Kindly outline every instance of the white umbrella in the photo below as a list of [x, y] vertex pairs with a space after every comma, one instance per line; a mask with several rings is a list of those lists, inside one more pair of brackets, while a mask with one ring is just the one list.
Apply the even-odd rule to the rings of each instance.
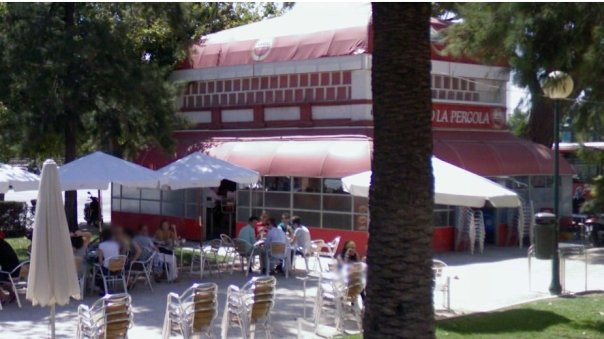
[[51, 337], [54, 338], [55, 304], [64, 305], [70, 302], [70, 298], [80, 299], [80, 291], [63, 203], [56, 163], [52, 160], [46, 160], [43, 167], [38, 194], [32, 242], [32, 248], [27, 287], [26, 298], [31, 301], [33, 305], [51, 306]]
[[93, 189], [103, 190], [107, 189], [110, 183], [114, 183], [126, 186], [144, 188], [158, 188], [158, 176], [156, 172], [147, 168], [125, 160], [98, 151], [77, 159], [64, 165], [59, 168], [59, 172], [62, 190]]
[[225, 179], [242, 184], [256, 184], [259, 178], [259, 173], [255, 171], [203, 154], [199, 152], [195, 152], [168, 165], [156, 171], [160, 174], [160, 187], [168, 187], [174, 190], [184, 188], [207, 187], [219, 187], [221, 180]]
[[[487, 201], [494, 207], [520, 207], [520, 201], [516, 193], [490, 180], [436, 158], [432, 156], [432, 162], [434, 181], [434, 199], [436, 204], [460, 206], [479, 208], [484, 207]], [[371, 179], [371, 171], [367, 171], [361, 173], [342, 178], [344, 189], [354, 195], [367, 197]]]
[[20, 191], [37, 190], [39, 183], [40, 177], [23, 169], [18, 167], [5, 164], [0, 164], [0, 194], [5, 194], [8, 190], [12, 189], [15, 191]]

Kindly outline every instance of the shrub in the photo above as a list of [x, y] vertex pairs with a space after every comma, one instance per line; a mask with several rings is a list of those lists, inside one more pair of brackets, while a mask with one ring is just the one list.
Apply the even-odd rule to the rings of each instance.
[[28, 213], [28, 207], [25, 202], [7, 201], [0, 201], [0, 231], [3, 231], [7, 237], [20, 237], [26, 235], [30, 224]]

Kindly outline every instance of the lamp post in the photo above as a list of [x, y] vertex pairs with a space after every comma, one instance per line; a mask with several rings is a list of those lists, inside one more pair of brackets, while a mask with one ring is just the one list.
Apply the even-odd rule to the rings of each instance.
[[546, 97], [554, 100], [554, 213], [556, 218], [556, 222], [554, 236], [554, 248], [552, 262], [552, 278], [549, 289], [550, 293], [556, 295], [561, 294], [561, 286], [560, 281], [558, 245], [559, 239], [559, 222], [560, 218], [559, 203], [560, 176], [559, 171], [559, 126], [560, 122], [559, 111], [559, 103], [560, 99], [567, 98], [571, 93], [573, 89], [573, 79], [567, 74], [560, 71], [554, 71], [549, 74], [542, 85], [543, 91]]

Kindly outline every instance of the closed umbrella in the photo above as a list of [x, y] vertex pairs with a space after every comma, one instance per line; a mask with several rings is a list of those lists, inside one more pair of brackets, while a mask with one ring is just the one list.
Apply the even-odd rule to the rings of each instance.
[[[432, 156], [432, 162], [434, 181], [434, 200], [436, 204], [483, 208], [488, 201], [494, 207], [507, 207], [514, 208], [520, 206], [520, 200], [516, 193], [490, 180], [441, 160]], [[342, 178], [344, 189], [353, 195], [367, 197], [369, 189], [371, 177], [371, 171], [366, 171], [361, 173]]]
[[187, 188], [218, 187], [223, 178], [241, 184], [256, 184], [259, 178], [259, 173], [249, 169], [203, 154], [199, 152], [195, 152], [168, 165], [156, 171], [160, 174], [160, 184], [162, 188], [169, 188], [173, 190]]
[[23, 169], [18, 167], [5, 164], [0, 164], [0, 194], [5, 194], [8, 190], [12, 189], [16, 191], [20, 191], [37, 190], [39, 183], [39, 178], [38, 176]]
[[47, 160], [44, 164], [38, 194], [32, 242], [32, 248], [26, 298], [31, 301], [33, 305], [50, 306], [51, 310], [51, 339], [55, 334], [55, 304], [64, 305], [70, 302], [70, 298], [80, 299], [80, 291], [64, 208], [59, 179], [57, 165], [53, 160]]

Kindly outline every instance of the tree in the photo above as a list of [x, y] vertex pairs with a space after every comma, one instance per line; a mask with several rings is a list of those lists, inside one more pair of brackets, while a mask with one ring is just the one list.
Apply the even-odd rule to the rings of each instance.
[[[188, 46], [195, 37], [220, 29], [277, 14], [281, 9], [273, 4], [247, 5], [224, 3], [179, 4], [175, 3], [152, 4], [138, 3], [16, 3], [0, 5], [0, 125], [0, 143], [4, 158], [15, 156], [38, 158], [53, 157], [63, 158], [65, 163], [72, 161], [80, 154], [99, 149], [120, 156], [131, 157], [145, 147], [156, 146], [168, 149], [173, 145], [172, 131], [183, 123], [174, 114], [174, 100], [178, 89], [168, 79], [169, 74], [184, 57]], [[66, 192], [65, 203], [70, 227], [75, 228], [77, 217], [75, 192]], [[209, 25], [206, 19], [211, 17], [215, 20]]]
[[[604, 56], [604, 46], [600, 43], [604, 37], [604, 7], [600, 4], [572, 3], [462, 3], [446, 9], [450, 12], [455, 12], [460, 21], [444, 31], [448, 45], [447, 51], [455, 55], [466, 54], [484, 62], [497, 63], [508, 63], [514, 71], [514, 83], [529, 90], [531, 99], [531, 107], [526, 132], [529, 139], [550, 147], [553, 140], [553, 111], [551, 100], [544, 98], [539, 82], [552, 70], [561, 70], [571, 74], [575, 83], [574, 97], [581, 95], [583, 100], [577, 104], [584, 107], [587, 120], [600, 116], [603, 110], [604, 88], [601, 75], [604, 70], [604, 65], [601, 61]], [[570, 108], [571, 102], [567, 102], [562, 108], [562, 112], [567, 112]], [[601, 103], [593, 106], [589, 101]]]
[[371, 224], [369, 229], [368, 260], [368, 277], [366, 307], [363, 327], [365, 338], [428, 338], [434, 336], [434, 319], [432, 297], [433, 276], [432, 259], [433, 183], [431, 161], [432, 145], [430, 71], [430, 3], [373, 3], [374, 45], [372, 67], [372, 83], [374, 126], [374, 146], [370, 195]]

